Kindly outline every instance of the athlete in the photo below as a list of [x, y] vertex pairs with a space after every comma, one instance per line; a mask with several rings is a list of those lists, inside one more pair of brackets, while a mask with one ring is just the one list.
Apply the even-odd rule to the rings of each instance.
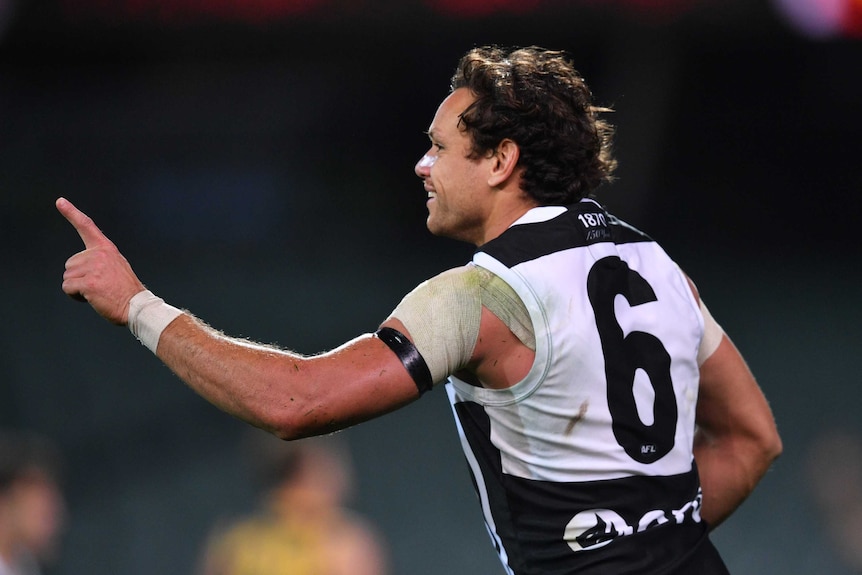
[[398, 409], [444, 381], [489, 532], [507, 574], [715, 574], [727, 572], [708, 536], [751, 492], [783, 448], [769, 406], [740, 353], [709, 313], [692, 282], [651, 238], [611, 216], [591, 195], [612, 176], [611, 126], [601, 119], [587, 86], [563, 53], [537, 48], [482, 47], [469, 51], [458, 63], [449, 95], [443, 100], [428, 130], [431, 146], [414, 168], [427, 193], [428, 229], [435, 234], [473, 243], [478, 249], [470, 263], [424, 282], [406, 296], [375, 333], [364, 334], [325, 354], [307, 356], [226, 336], [148, 291], [118, 250], [87, 216], [61, 197], [56, 206], [80, 234], [86, 249], [68, 259], [62, 288], [68, 295], [88, 301], [102, 317], [128, 328], [197, 393], [224, 410], [286, 440], [327, 433]]
[[255, 456], [260, 495], [259, 506], [254, 512], [226, 524], [222, 520], [213, 531], [202, 556], [199, 575], [385, 575], [388, 571], [385, 545], [370, 522], [345, 507], [352, 489], [351, 466], [346, 448], [330, 436], [297, 442], [283, 442], [255, 429], [247, 447]]

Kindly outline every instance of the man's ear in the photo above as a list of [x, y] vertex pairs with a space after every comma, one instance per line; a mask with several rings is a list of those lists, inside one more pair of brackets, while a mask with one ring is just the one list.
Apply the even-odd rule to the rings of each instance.
[[502, 140], [498, 145], [492, 156], [492, 167], [490, 175], [489, 173], [488, 185], [492, 187], [498, 187], [504, 183], [513, 176], [520, 156], [520, 150], [518, 145], [512, 140], [507, 138]]

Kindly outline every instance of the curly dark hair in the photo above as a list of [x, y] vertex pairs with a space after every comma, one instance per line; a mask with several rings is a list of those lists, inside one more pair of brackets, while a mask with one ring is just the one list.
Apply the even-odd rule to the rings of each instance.
[[593, 106], [591, 92], [564, 52], [549, 50], [534, 46], [519, 48], [485, 46], [472, 49], [462, 57], [451, 81], [451, 90], [467, 87], [477, 100], [460, 115], [460, 126], [472, 137], [472, 157], [482, 157], [494, 150], [503, 139], [509, 138], [518, 144], [520, 151], [519, 166], [523, 166], [522, 189], [542, 205], [566, 205], [575, 203], [612, 178], [616, 163], [611, 151], [613, 127], [599, 117], [599, 113], [612, 110]]

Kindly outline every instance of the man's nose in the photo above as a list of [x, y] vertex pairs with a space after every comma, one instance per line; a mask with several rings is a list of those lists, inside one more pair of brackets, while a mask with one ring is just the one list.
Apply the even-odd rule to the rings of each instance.
[[428, 177], [431, 168], [437, 160], [437, 156], [426, 154], [416, 163], [414, 171], [421, 178]]

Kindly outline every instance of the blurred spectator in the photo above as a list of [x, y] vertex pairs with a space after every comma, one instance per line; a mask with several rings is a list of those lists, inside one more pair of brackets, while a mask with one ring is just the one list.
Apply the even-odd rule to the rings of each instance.
[[807, 468], [809, 484], [830, 545], [842, 563], [856, 573], [862, 573], [862, 437], [847, 431], [834, 429], [823, 433], [811, 445], [807, 459]]
[[42, 568], [56, 558], [58, 539], [65, 519], [65, 504], [60, 487], [60, 457], [54, 445], [45, 438], [31, 433], [12, 431], [0, 431], [0, 575], [38, 575]]
[[224, 528], [216, 528], [203, 555], [201, 575], [384, 575], [386, 571], [385, 555], [380, 539], [368, 523], [344, 507], [352, 485], [351, 473], [346, 448], [332, 437], [314, 438], [288, 443], [253, 429], [253, 441], [249, 450], [256, 462], [258, 479], [261, 483], [261, 506], [257, 512]]

